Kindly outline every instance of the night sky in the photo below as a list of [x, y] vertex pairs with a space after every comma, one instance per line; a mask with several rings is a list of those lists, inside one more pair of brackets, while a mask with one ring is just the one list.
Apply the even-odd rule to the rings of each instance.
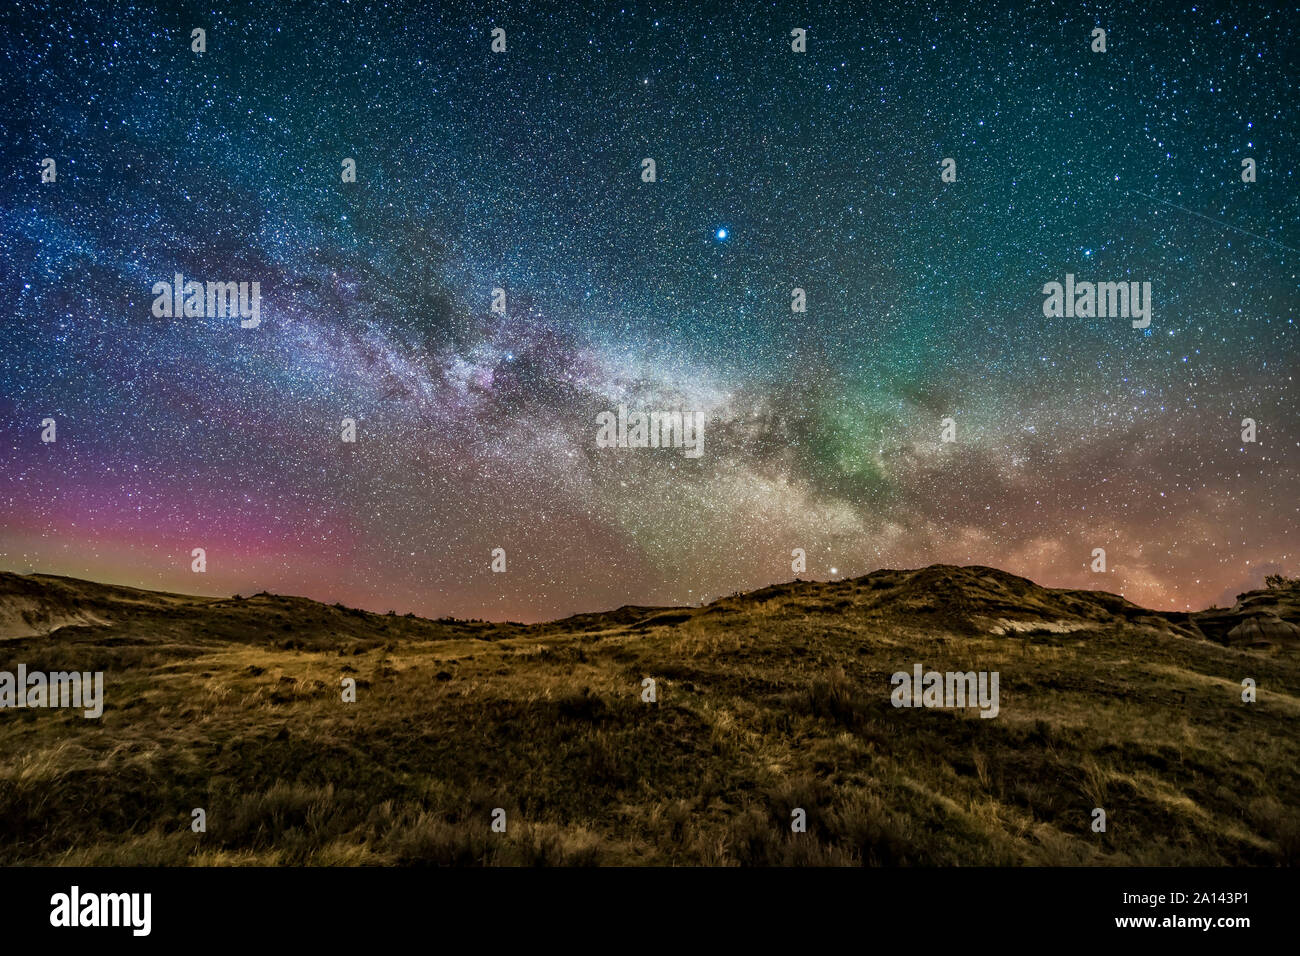
[[[1052, 586], [1104, 588], [1158, 609], [1201, 608], [1300, 567], [1300, 427], [1296, 422], [1300, 240], [1297, 4], [967, 3], [444, 5], [369, 3], [201, 5], [14, 3], [0, 15], [0, 292], [0, 566], [194, 593], [286, 592], [383, 611], [529, 621], [625, 604], [689, 603], [792, 578], [791, 549], [806, 548], [808, 579], [941, 562], [997, 566]], [[597, 448], [596, 413], [619, 407], [703, 411], [704, 450]], [[154, 317], [152, 287], [179, 272], [196, 281], [260, 281], [260, 327], [228, 317]], [[1116, 317], [1044, 317], [1044, 284], [1075, 280], [1151, 282], [1150, 328]], [[1093, 548], [1106, 549], [1108, 573], [1090, 572]], [[207, 549], [207, 573], [190, 571], [194, 547]], [[807, 29], [807, 53], [791, 52], [793, 28]], [[791, 313], [792, 288], [806, 290], [807, 313]], [[191, 52], [192, 28], [207, 30], [207, 52]], [[1258, 442], [1242, 442], [1242, 419], [1257, 420]], [[339, 439], [345, 417], [357, 420], [356, 444]], [[495, 287], [507, 293], [506, 315], [490, 311]], [[43, 158], [56, 159], [57, 181], [41, 182]], [[1243, 158], [1257, 161], [1257, 182], [1241, 181]], [[495, 547], [506, 549], [507, 572], [490, 570]], [[943, 158], [956, 159], [956, 182], [941, 181]], [[57, 420], [57, 442], [42, 442], [44, 418]], [[657, 182], [642, 182], [643, 158], [656, 160]], [[1091, 52], [1095, 27], [1106, 29], [1106, 53]], [[506, 53], [490, 50], [495, 27], [506, 30]], [[942, 419], [953, 418], [957, 441], [941, 442]]]

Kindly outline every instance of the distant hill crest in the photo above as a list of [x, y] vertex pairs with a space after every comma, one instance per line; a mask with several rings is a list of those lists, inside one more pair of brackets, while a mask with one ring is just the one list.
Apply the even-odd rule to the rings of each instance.
[[991, 567], [938, 564], [918, 569], [882, 569], [857, 578], [823, 582], [795, 580], [725, 597], [699, 607], [651, 607], [627, 605], [611, 611], [583, 613], [538, 625], [426, 619], [408, 615], [378, 614], [302, 598], [262, 593], [248, 597], [217, 598], [147, 590], [53, 575], [0, 572], [0, 640], [45, 636], [65, 628], [100, 629], [112, 634], [165, 632], [177, 637], [283, 642], [328, 646], [328, 635], [365, 642], [402, 637], [432, 639], [470, 636], [490, 640], [521, 633], [633, 631], [686, 626], [696, 621], [713, 625], [749, 618], [804, 616], [810, 626], [851, 618], [866, 627], [875, 622], [976, 634], [1065, 633], [1116, 627], [1134, 627], [1173, 636], [1260, 648], [1300, 645], [1300, 585], [1282, 578], [1269, 583], [1275, 586], [1243, 593], [1232, 608], [1189, 612], [1149, 611], [1109, 591], [1045, 588], [1028, 579]]

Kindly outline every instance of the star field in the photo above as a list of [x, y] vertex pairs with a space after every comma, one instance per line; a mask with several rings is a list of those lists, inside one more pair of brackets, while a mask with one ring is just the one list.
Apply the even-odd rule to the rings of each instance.
[[[1154, 608], [1200, 608], [1299, 567], [1300, 435], [1295, 420], [1300, 213], [1295, 4], [672, 4], [238, 4], [159, 12], [132, 3], [18, 4], [2, 15], [4, 180], [0, 184], [0, 332], [0, 566], [189, 592], [287, 592], [379, 610], [527, 621], [626, 604], [690, 603], [791, 578], [791, 549], [806, 549], [809, 578], [941, 562], [994, 565], [1051, 586], [1100, 587]], [[596, 448], [594, 415], [618, 407], [702, 410], [705, 452]], [[1154, 311], [1145, 330], [1122, 318], [1045, 318], [1042, 287], [1070, 273], [1089, 281], [1150, 281]], [[261, 326], [250, 330], [228, 317], [155, 317], [153, 285], [178, 273], [200, 280], [261, 282]], [[341, 419], [357, 421], [356, 444], [340, 442]], [[192, 548], [207, 550], [207, 573], [190, 571]], [[1089, 571], [1093, 548], [1106, 549], [1108, 572]], [[791, 51], [794, 27], [807, 29], [807, 53]], [[806, 290], [807, 312], [791, 313], [793, 288]], [[44, 418], [57, 420], [57, 442], [40, 441]], [[489, 569], [496, 547], [509, 556], [506, 574]], [[1106, 29], [1107, 52], [1089, 49], [1094, 28]], [[57, 181], [41, 182], [43, 158], [56, 159]], [[1258, 442], [1242, 442], [1244, 418], [1258, 422]], [[356, 182], [340, 181], [343, 159], [356, 159]], [[491, 52], [492, 29], [506, 30], [506, 52]], [[206, 30], [206, 51], [191, 51], [192, 28]], [[1242, 182], [1243, 158], [1256, 160], [1257, 181]], [[495, 288], [507, 294], [505, 315], [490, 310]]]

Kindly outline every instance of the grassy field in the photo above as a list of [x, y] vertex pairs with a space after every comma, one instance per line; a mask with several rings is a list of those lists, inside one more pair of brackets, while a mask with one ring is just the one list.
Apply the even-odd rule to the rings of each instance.
[[[108, 591], [78, 594], [79, 582], [61, 584], [60, 600], [91, 605], [109, 622], [0, 641], [0, 669], [104, 670], [107, 704], [99, 721], [65, 710], [0, 710], [0, 863], [118, 865], [1291, 865], [1300, 855], [1300, 667], [1294, 647], [1242, 648], [1196, 637], [1174, 615], [1158, 616], [1101, 593], [1050, 591], [990, 569], [933, 568], [832, 583], [793, 583], [688, 609], [635, 609], [528, 627], [372, 615], [293, 598], [120, 602]], [[1000, 672], [1000, 714], [982, 720], [977, 710], [897, 709], [890, 704], [890, 674], [919, 662], [927, 669]], [[1258, 682], [1258, 702], [1242, 703], [1241, 680]], [[794, 808], [807, 812], [807, 833], [790, 831]], [[341, 680], [357, 680], [357, 702], [342, 701]], [[191, 831], [192, 809], [206, 810], [207, 832]], [[646, 676], [657, 681], [657, 703], [641, 700]], [[506, 810], [506, 833], [491, 830], [493, 809]], [[1106, 832], [1092, 832], [1092, 810], [1107, 814]]]

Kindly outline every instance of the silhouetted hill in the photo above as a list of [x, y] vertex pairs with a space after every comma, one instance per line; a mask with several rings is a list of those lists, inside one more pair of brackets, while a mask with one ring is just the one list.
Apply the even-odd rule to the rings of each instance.
[[426, 619], [410, 615], [377, 614], [336, 604], [330, 605], [305, 598], [261, 593], [246, 597], [217, 598], [149, 591], [49, 575], [21, 575], [0, 572], [0, 640], [74, 631], [78, 641], [98, 638], [164, 640], [180, 643], [222, 641], [270, 643], [275, 646], [324, 649], [350, 648], [357, 643], [374, 645], [395, 639], [447, 639], [467, 636], [491, 639], [515, 632], [520, 625]]
[[1106, 627], [1128, 626], [1224, 643], [1246, 643], [1261, 647], [1300, 643], [1300, 588], [1265, 589], [1240, 595], [1235, 607], [1190, 613], [1150, 611], [1106, 591], [1045, 588], [1021, 577], [990, 567], [937, 565], [915, 570], [880, 570], [862, 577], [829, 582], [793, 581], [722, 598], [702, 607], [624, 606], [608, 612], [588, 612], [533, 626], [378, 614], [302, 598], [261, 593], [248, 597], [213, 598], [129, 588], [52, 575], [0, 573], [0, 639], [37, 636], [67, 627], [112, 628], [115, 636], [150, 628], [177, 638], [229, 640], [318, 640], [328, 632], [345, 641], [471, 637], [490, 639], [526, 632], [570, 633], [677, 626], [691, 621], [716, 619], [761, 607], [768, 613], [847, 616], [860, 621], [881, 620], [971, 633], [1070, 632]]
[[[0, 864], [387, 864], [1242, 865], [1293, 864], [1300, 855], [1300, 676], [1294, 639], [1299, 599], [1293, 587], [1247, 592], [1230, 608], [1178, 614], [1150, 611], [1107, 592], [1048, 588], [993, 568], [938, 565], [831, 582], [791, 581], [695, 607], [626, 607], [529, 626], [376, 614], [294, 597], [207, 598], [138, 590], [45, 575], [0, 575], [0, 671], [98, 671], [105, 677], [102, 716], [88, 719], [75, 709], [0, 709]], [[998, 708], [897, 706], [892, 676], [923, 670], [999, 676]], [[207, 810], [208, 831], [196, 835], [188, 825], [193, 807]], [[507, 833], [490, 829], [495, 808], [508, 812]], [[807, 832], [791, 831], [794, 811], [806, 813]], [[1108, 814], [1104, 833], [1091, 829], [1097, 808]]]
[[67, 577], [41, 574], [21, 575], [0, 571], [0, 639], [48, 634], [63, 627], [105, 625], [115, 620], [128, 620], [144, 614], [207, 606], [213, 599], [103, 584]]

